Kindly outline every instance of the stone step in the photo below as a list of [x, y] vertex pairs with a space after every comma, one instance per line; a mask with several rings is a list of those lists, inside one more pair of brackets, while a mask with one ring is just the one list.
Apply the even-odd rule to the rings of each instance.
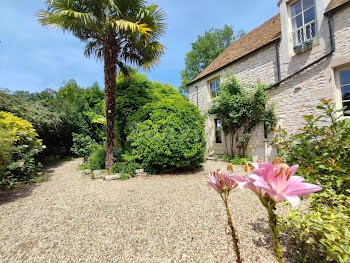
[[104, 177], [105, 181], [109, 181], [116, 180], [120, 179], [120, 174], [117, 174], [113, 175], [105, 175]]

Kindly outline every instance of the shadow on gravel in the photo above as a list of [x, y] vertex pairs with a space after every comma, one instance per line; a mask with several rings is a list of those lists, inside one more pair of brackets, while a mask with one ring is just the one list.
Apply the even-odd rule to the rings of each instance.
[[31, 194], [33, 190], [36, 186], [35, 184], [30, 184], [32, 185], [25, 185], [23, 186], [18, 189], [0, 189], [0, 205], [1, 205], [15, 201], [18, 199], [24, 198], [30, 195], [32, 195]]
[[201, 166], [197, 168], [176, 168], [164, 170], [164, 171], [155, 175], [160, 176], [170, 176], [174, 175], [179, 176], [189, 176], [195, 173], [205, 173], [205, 170], [203, 166]]
[[[32, 191], [40, 184], [37, 183], [30, 183], [22, 185], [18, 188], [0, 188], [0, 205], [1, 205], [15, 201], [22, 198], [25, 198], [31, 195]], [[42, 172], [47, 174], [51, 176], [55, 169], [63, 165], [64, 163], [65, 162], [60, 162], [53, 165], [46, 167], [42, 170]]]
[[272, 240], [270, 236], [270, 232], [268, 226], [267, 228], [266, 223], [267, 222], [264, 221], [260, 222], [252, 223], [251, 226], [252, 231], [256, 232], [258, 235], [258, 237], [252, 240], [255, 245], [261, 247], [267, 247], [272, 249]]
[[[269, 231], [268, 225], [266, 221], [259, 219], [262, 220], [255, 223], [250, 224], [251, 226], [252, 231], [256, 232], [256, 233], [260, 236], [252, 240], [255, 245], [261, 247], [265, 247], [270, 250], [273, 251], [273, 243], [272, 239], [270, 235], [270, 229]], [[282, 246], [284, 249], [283, 253], [284, 261], [286, 263], [293, 263], [297, 262], [293, 259], [293, 253], [291, 247], [287, 243], [287, 238], [280, 233]]]

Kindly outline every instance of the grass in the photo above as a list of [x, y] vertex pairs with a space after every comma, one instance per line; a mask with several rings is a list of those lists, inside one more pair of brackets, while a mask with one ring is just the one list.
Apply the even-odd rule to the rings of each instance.
[[131, 178], [132, 178], [132, 176], [128, 174], [124, 173], [122, 173], [120, 177], [120, 180], [123, 181], [127, 180]]
[[252, 161], [252, 158], [248, 156], [238, 156], [232, 157], [228, 155], [224, 155], [224, 156], [220, 158], [224, 161], [226, 161], [232, 163], [234, 165], [243, 165], [247, 164], [247, 163]]
[[49, 179], [50, 175], [46, 173], [39, 173], [39, 175], [38, 176], [33, 178], [30, 182], [33, 183], [38, 183], [47, 182]]
[[88, 164], [83, 164], [77, 168], [78, 171], [87, 170], [88, 168]]

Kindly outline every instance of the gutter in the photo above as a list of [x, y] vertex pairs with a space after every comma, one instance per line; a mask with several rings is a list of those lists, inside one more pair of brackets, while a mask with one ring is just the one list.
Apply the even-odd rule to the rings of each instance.
[[327, 16], [331, 16], [336, 12], [341, 9], [345, 7], [345, 6], [350, 4], [350, 1], [349, 1], [347, 2], [346, 2], [332, 9], [325, 12], [324, 15]]
[[[328, 20], [329, 30], [330, 35], [331, 47], [330, 51], [321, 57], [297, 71], [283, 79], [279, 81], [270, 87], [270, 89], [278, 87], [281, 83], [285, 82], [295, 76], [309, 68], [314, 65], [327, 58], [334, 53], [335, 49], [334, 33], [333, 26], [333, 16], [330, 14], [328, 14], [329, 18]], [[334, 8], [332, 11], [335, 10]]]

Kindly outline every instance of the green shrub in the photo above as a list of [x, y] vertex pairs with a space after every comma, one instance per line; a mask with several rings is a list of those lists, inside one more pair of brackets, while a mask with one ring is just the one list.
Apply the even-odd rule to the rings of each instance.
[[11, 137], [6, 131], [5, 129], [0, 129], [0, 178], [4, 176], [7, 169], [7, 167], [12, 161], [12, 157], [14, 140]]
[[127, 174], [133, 177], [135, 176], [136, 172], [137, 165], [135, 163], [129, 162], [131, 163], [115, 163], [111, 169], [113, 173], [118, 173]]
[[346, 120], [340, 118], [340, 114], [343, 110], [335, 110], [335, 104], [328, 100], [324, 100], [321, 105], [316, 107], [321, 111], [319, 115], [304, 116], [305, 121], [304, 126], [295, 135], [289, 136], [285, 130], [279, 130], [279, 139], [275, 142], [279, 143], [279, 149], [281, 157], [289, 164], [299, 163], [298, 173], [312, 183], [316, 182], [324, 187], [333, 189], [338, 193], [342, 193], [350, 188], [350, 132], [350, 123]]
[[72, 134], [73, 138], [73, 145], [71, 149], [71, 150], [76, 156], [85, 158], [84, 159], [84, 163], [85, 161], [86, 163], [88, 158], [94, 150], [96, 150], [96, 144], [90, 136], [85, 136], [82, 134], [78, 134], [74, 133]]
[[349, 189], [350, 185], [350, 123], [340, 117], [343, 109], [335, 110], [335, 104], [328, 100], [323, 100], [321, 105], [317, 107], [318, 115], [304, 116], [304, 126], [295, 134], [290, 136], [283, 130], [279, 130], [279, 137], [275, 142], [279, 143], [281, 158], [291, 165], [297, 163], [299, 164], [298, 174], [302, 176], [312, 183], [321, 184], [325, 190], [310, 197], [311, 203], [308, 211], [304, 213], [299, 210], [292, 211], [282, 221], [282, 226], [292, 240], [292, 244], [297, 254], [297, 259], [301, 262], [349, 262], [350, 248], [350, 193]]
[[[17, 117], [10, 113], [6, 112], [0, 112], [0, 130], [2, 131], [1, 142], [5, 144], [0, 146], [3, 147], [7, 144], [7, 149], [1, 154], [4, 161], [1, 169], [3, 172], [1, 173], [0, 184], [7, 185], [12, 185], [21, 181], [28, 181], [36, 175], [41, 165], [37, 163], [34, 158], [43, 148], [41, 140], [38, 139], [38, 135], [32, 125], [32, 124], [27, 121]], [[6, 135], [3, 134], [5, 131]]]
[[105, 165], [106, 153], [105, 149], [98, 149], [93, 152], [92, 153], [88, 159], [88, 168], [91, 170], [100, 170], [105, 168]]
[[284, 228], [292, 242], [296, 251], [297, 259], [301, 262], [309, 262], [313, 263], [324, 262], [340, 262], [345, 263], [349, 262], [350, 258], [350, 197], [342, 194], [338, 195], [332, 190], [310, 196], [313, 202], [309, 210], [305, 214], [299, 210], [291, 211], [288, 216], [283, 219], [283, 224]]
[[233, 158], [232, 163], [234, 165], [243, 165], [247, 164], [247, 163], [252, 161], [252, 158], [251, 157], [237, 156]]
[[172, 168], [181, 168], [186, 167], [190, 168], [199, 166], [204, 160], [205, 147], [204, 118], [196, 107], [188, 102], [178, 93], [173, 93], [172, 96], [161, 95], [159, 100], [147, 104], [140, 109], [133, 117], [131, 132], [127, 139], [131, 147], [135, 161], [148, 171], [153, 173]]

